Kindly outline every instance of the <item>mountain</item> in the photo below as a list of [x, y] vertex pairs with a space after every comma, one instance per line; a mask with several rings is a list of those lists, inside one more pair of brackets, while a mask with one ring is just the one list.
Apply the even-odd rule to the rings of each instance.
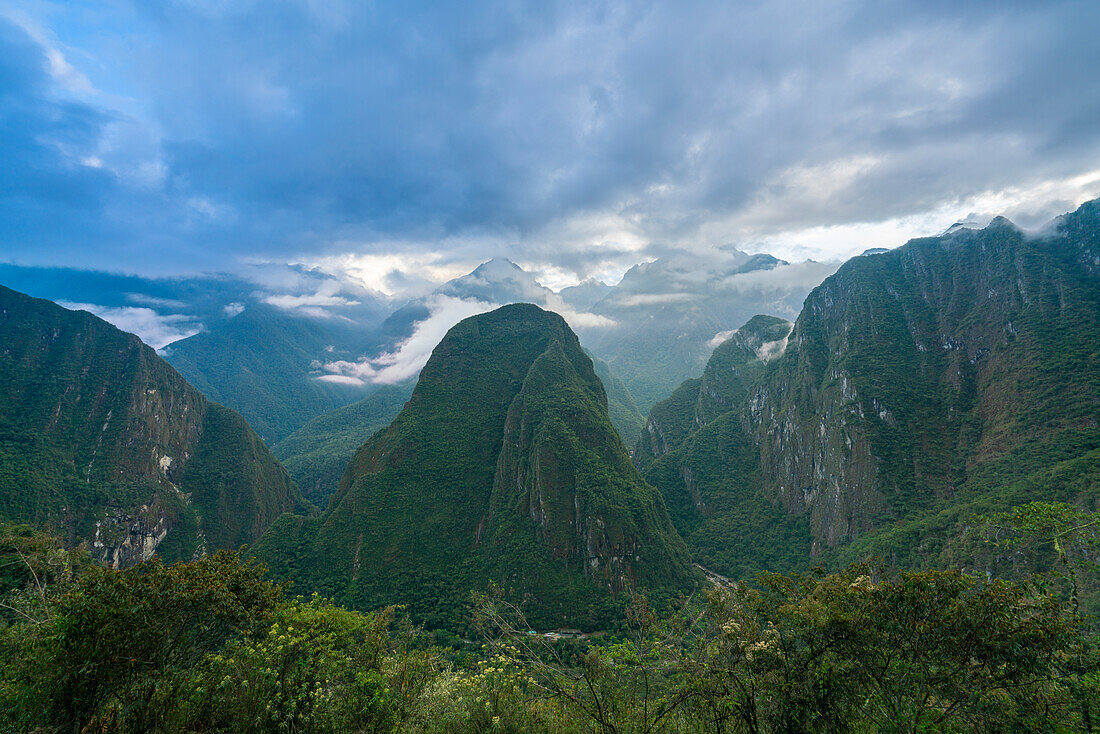
[[84, 311], [71, 311], [0, 286], [0, 439], [0, 520], [33, 524], [61, 535], [70, 545], [86, 540], [99, 561], [125, 567], [157, 553], [169, 560], [189, 558], [203, 549], [234, 548], [256, 540], [281, 513], [306, 509], [290, 478], [239, 414], [207, 400], [157, 354], [137, 338]]
[[[841, 561], [876, 553], [907, 566], [966, 565], [959, 544], [975, 512], [992, 512], [1033, 500], [1075, 502], [1095, 509], [1100, 502], [1100, 323], [1100, 202], [1089, 202], [1041, 235], [1028, 235], [1001, 217], [982, 229], [956, 227], [941, 236], [914, 240], [888, 252], [852, 259], [810, 294], [779, 359], [774, 359], [740, 405], [698, 430], [688, 442], [648, 467], [645, 477], [659, 487], [696, 557], [709, 550], [686, 525], [705, 526], [714, 494], [744, 497], [723, 513], [746, 518], [748, 535], [763, 529], [757, 544], [775, 559], [794, 559], [803, 554]], [[752, 565], [752, 556], [727, 547], [722, 559], [728, 572]]]
[[783, 355], [793, 324], [777, 317], [756, 315], [716, 347], [701, 377], [687, 380], [669, 398], [653, 407], [634, 453], [635, 462], [643, 469], [644, 478], [662, 492], [674, 523], [698, 563], [724, 576], [748, 579], [761, 570], [783, 571], [802, 570], [809, 564], [811, 543], [806, 521], [786, 516], [781, 506], [763, 492], [757, 448], [741, 427], [738, 409], [762, 378], [768, 363]]
[[1100, 277], [1094, 253], [1100, 251], [1100, 205], [1094, 202], [1066, 217], [1052, 236], [1030, 237], [1001, 217], [981, 230], [958, 228], [943, 236], [916, 240], [885, 254], [853, 259], [811, 295], [791, 337], [788, 352], [754, 394], [748, 424], [761, 449], [766, 491], [777, 496], [789, 512], [809, 515], [817, 550], [838, 545], [883, 524], [925, 513], [941, 500], [956, 501], [972, 493], [997, 491], [1007, 483], [1100, 446]]
[[543, 304], [554, 297], [553, 291], [539, 284], [535, 277], [510, 260], [502, 258], [494, 258], [480, 265], [470, 273], [450, 281], [437, 288], [435, 293], [439, 295], [498, 304], [505, 304], [522, 302]]
[[[469, 304], [484, 304], [485, 308], [511, 303], [533, 303], [564, 316], [590, 353], [605, 361], [642, 411], [647, 411], [685, 379], [702, 370], [716, 340], [758, 312], [794, 318], [809, 290], [836, 269], [834, 264], [809, 262], [790, 264], [765, 254], [752, 255], [727, 247], [710, 254], [675, 253], [631, 268], [617, 285], [610, 286], [592, 278], [556, 293], [541, 285], [535, 276], [509, 260], [497, 258], [484, 263], [468, 274], [445, 283], [428, 296], [406, 304], [389, 316], [360, 355], [370, 359], [392, 354], [423, 325], [446, 321], [449, 326], [470, 312]], [[632, 443], [636, 438], [631, 428], [624, 437]]]
[[571, 307], [582, 308], [611, 322], [613, 326], [577, 326], [578, 334], [587, 348], [607, 362], [613, 372], [623, 381], [644, 413], [669, 394], [684, 380], [698, 374], [704, 367], [716, 340], [760, 312], [794, 319], [807, 293], [835, 269], [835, 265], [811, 262], [790, 264], [766, 254], [751, 255], [734, 249], [724, 249], [706, 256], [677, 253], [632, 267], [598, 302], [587, 304], [595, 289], [563, 289], [560, 295]]
[[640, 434], [645, 421], [628, 389], [623, 382], [613, 375], [607, 363], [585, 351], [592, 361], [594, 370], [603, 385], [607, 397], [609, 417], [624, 444], [629, 446], [635, 442]]
[[411, 398], [390, 426], [372, 437], [357, 451], [325, 513], [317, 518], [283, 517], [256, 547], [256, 555], [301, 591], [316, 590], [362, 609], [403, 602], [415, 617], [433, 626], [463, 624], [470, 593], [495, 583], [513, 600], [525, 601], [534, 624], [555, 627], [565, 624], [592, 628], [608, 622], [617, 593], [642, 587], [656, 600], [695, 582], [682, 542], [673, 529], [659, 495], [641, 480], [609, 419], [604, 389], [572, 331], [561, 317], [529, 304], [517, 304], [465, 319], [448, 331], [423, 369]]
[[587, 311], [610, 294], [614, 287], [594, 278], [588, 278], [577, 285], [564, 288], [559, 292], [559, 296], [567, 303], [575, 308]]
[[[415, 382], [409, 381], [395, 385], [384, 385], [362, 400], [318, 416], [276, 445], [272, 451], [282, 463], [308, 500], [323, 507], [334, 492], [345, 470], [359, 446], [377, 431], [386, 427], [398, 414], [411, 395]], [[607, 397], [609, 417], [624, 443], [640, 434], [644, 421], [625, 385], [611, 374], [606, 364], [597, 358], [592, 358], [594, 370], [604, 386]]]
[[257, 288], [256, 284], [228, 274], [216, 274], [170, 278], [154, 278], [71, 268], [22, 266], [0, 263], [0, 282], [19, 292], [60, 303], [87, 304], [89, 312], [120, 317], [114, 325], [131, 332], [127, 325], [147, 327], [136, 334], [148, 344], [156, 348], [222, 322], [228, 317], [227, 305], [248, 303]]
[[318, 416], [278, 443], [272, 450], [308, 500], [323, 508], [330, 496], [335, 492], [340, 480], [357, 449], [377, 431], [387, 427], [398, 414], [411, 396], [414, 382], [383, 386], [362, 400]]
[[[487, 309], [513, 303], [533, 303], [545, 307], [558, 300], [554, 292], [540, 284], [534, 276], [506, 258], [494, 258], [479, 265], [471, 272], [442, 284], [429, 295], [411, 300], [391, 313], [369, 339], [363, 342], [363, 352], [375, 354], [394, 350], [414, 333], [419, 323], [426, 322], [434, 314], [446, 310], [444, 304], [456, 300], [485, 304]], [[454, 319], [452, 324], [461, 319]]]
[[321, 363], [353, 357], [348, 347], [362, 338], [365, 327], [357, 322], [333, 316], [311, 316], [260, 303], [247, 305], [235, 316], [207, 330], [169, 345], [164, 350], [164, 356], [178, 371], [209, 398], [241, 413], [269, 445], [274, 445], [315, 417], [362, 398], [369, 393], [369, 388], [319, 380]]
[[391, 308], [387, 298], [356, 282], [302, 266], [254, 265], [245, 272], [252, 279], [226, 274], [208, 274], [171, 278], [153, 278], [65, 268], [25, 267], [0, 263], [0, 281], [23, 292], [95, 314], [153, 346], [210, 399], [239, 411], [271, 446], [315, 416], [364, 397], [370, 390], [369, 386], [319, 382], [321, 364], [357, 356], [365, 340], [373, 345], [378, 327]]
[[782, 354], [793, 324], [775, 316], [757, 315], [731, 334], [714, 349], [701, 377], [686, 380], [670, 396], [653, 407], [645, 423], [644, 430], [634, 452], [635, 463], [644, 468], [655, 459], [680, 447], [692, 432], [738, 406], [762, 375], [766, 363]]

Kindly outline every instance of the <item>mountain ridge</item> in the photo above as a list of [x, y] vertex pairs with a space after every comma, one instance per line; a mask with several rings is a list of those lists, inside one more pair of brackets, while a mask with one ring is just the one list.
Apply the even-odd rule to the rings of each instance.
[[0, 454], [4, 455], [0, 512], [7, 521], [28, 522], [59, 532], [70, 544], [87, 541], [98, 560], [123, 567], [158, 554], [187, 559], [204, 548], [234, 548], [254, 540], [283, 512], [308, 510], [287, 474], [239, 415], [206, 399], [156, 353], [137, 338], [84, 311], [72, 311], [0, 286], [0, 380], [7, 387], [0, 399]]

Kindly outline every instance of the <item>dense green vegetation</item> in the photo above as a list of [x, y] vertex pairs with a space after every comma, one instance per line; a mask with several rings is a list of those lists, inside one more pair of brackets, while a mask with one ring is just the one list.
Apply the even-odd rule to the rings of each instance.
[[361, 610], [402, 602], [418, 621], [451, 628], [465, 624], [469, 592], [494, 580], [511, 593], [537, 600], [541, 624], [598, 627], [612, 617], [610, 590], [638, 583], [658, 595], [694, 584], [682, 542], [671, 526], [659, 495], [639, 477], [608, 417], [604, 388], [570, 329], [559, 316], [522, 303], [465, 320], [453, 328], [433, 352], [407, 405], [391, 425], [360, 447], [323, 516], [310, 519], [284, 517], [254, 549], [255, 554], [270, 565], [276, 577], [291, 579], [298, 592], [319, 591]]
[[624, 383], [612, 373], [607, 363], [586, 351], [592, 360], [594, 369], [604, 387], [607, 398], [607, 409], [610, 420], [625, 445], [632, 446], [637, 441], [646, 420], [640, 412], [631, 394]]
[[761, 447], [765, 484], [790, 510], [809, 512], [814, 538], [824, 546], [835, 546], [889, 523], [913, 520], [935, 510], [942, 501], [1000, 492], [1022, 477], [1100, 447], [1100, 350], [1100, 282], [1091, 268], [1087, 247], [1100, 235], [1100, 205], [1091, 202], [1063, 219], [1059, 230], [1043, 237], [1029, 237], [1006, 221], [997, 219], [982, 231], [964, 230], [943, 237], [915, 240], [889, 253], [853, 259], [812, 293], [791, 337], [792, 347], [765, 378], [753, 416], [745, 418]]
[[[854, 566], [836, 574], [760, 575], [754, 584], [717, 584], [665, 615], [656, 614], [643, 596], [632, 596], [623, 616], [607, 633], [587, 640], [553, 639], [532, 632], [523, 610], [492, 593], [477, 600], [469, 641], [432, 636], [406, 624], [399, 608], [352, 612], [320, 597], [291, 598], [260, 569], [226, 552], [170, 567], [154, 560], [125, 571], [106, 570], [28, 528], [0, 528], [0, 731], [116, 734], [389, 732], [396, 733], [552, 732], [562, 734], [781, 732], [1075, 732], [1092, 730], [1100, 705], [1100, 661], [1094, 631], [1068, 600], [1045, 591], [1044, 577], [1015, 582], [986, 580], [954, 571], [891, 574], [873, 566]], [[1023, 554], [1030, 538], [1070, 532], [1093, 537], [1100, 517], [1048, 506], [1029, 506], [987, 525], [994, 532], [1012, 531]], [[1080, 571], [1095, 573], [1095, 560]]]
[[[1093, 253], [1100, 250], [1100, 204], [1094, 202], [1063, 218], [1055, 232], [1031, 238], [1002, 219], [986, 228], [913, 241], [896, 250], [851, 260], [809, 295], [782, 357], [744, 372], [748, 380], [734, 380], [728, 367], [718, 368], [721, 346], [703, 375], [654, 409], [635, 457], [661, 492], [695, 559], [713, 571], [738, 578], [757, 569], [796, 570], [815, 560], [836, 568], [869, 555], [880, 555], [901, 568], [970, 568], [979, 573], [1011, 565], [974, 549], [968, 519], [976, 513], [999, 512], [1030, 500], [1067, 501], [1087, 509], [1098, 507], [1097, 452], [1100, 446], [1100, 286]], [[725, 376], [726, 393], [708, 409], [691, 397], [721, 393], [721, 381], [704, 388], [709, 376]]]
[[762, 376], [767, 361], [782, 354], [792, 323], [774, 316], [756, 315], [715, 348], [708, 361], [701, 377], [686, 380], [667, 398], [654, 406], [648, 416], [645, 429], [634, 451], [635, 462], [643, 471], [657, 458], [681, 447], [692, 433], [729, 411], [738, 407]]
[[299, 487], [306, 498], [323, 508], [333, 493], [357, 449], [376, 432], [388, 426], [411, 396], [415, 382], [408, 382], [399, 385], [383, 386], [362, 400], [318, 416], [281, 441], [273, 448], [273, 452]]
[[763, 376], [767, 358], [778, 357], [792, 324], [780, 318], [757, 315], [715, 349], [701, 377], [685, 381], [671, 397], [655, 406], [649, 417], [646, 431], [634, 453], [635, 462], [643, 469], [646, 481], [658, 488], [666, 500], [675, 527], [686, 541], [695, 561], [715, 573], [737, 579], [749, 578], [764, 570], [789, 572], [809, 567], [812, 541], [806, 517], [791, 516], [762, 490], [757, 446], [744, 429], [737, 409]]
[[[147, 346], [95, 318], [0, 288], [0, 519], [27, 525], [0, 525], [0, 732], [652, 732], [1093, 731], [1100, 713], [1100, 652], [1093, 614], [1100, 606], [1100, 203], [1064, 217], [1055, 233], [1033, 239], [1003, 220], [852, 261], [811, 294], [797, 324], [758, 315], [715, 349], [704, 371], [651, 410], [633, 464], [620, 437], [640, 428], [632, 396], [603, 363], [589, 359], [562, 318], [530, 305], [509, 306], [462, 321], [437, 347], [414, 389], [398, 385], [314, 419], [278, 448], [328, 510], [315, 515], [261, 440], [234, 411], [208, 402]], [[226, 551], [249, 542], [248, 561]]]
[[239, 415], [207, 401], [152, 350], [136, 338], [85, 312], [76, 312], [0, 287], [0, 428], [0, 520], [26, 522], [52, 530], [72, 545], [82, 539], [95, 542], [94, 553], [105, 562], [127, 564], [148, 555], [163, 540], [162, 552], [170, 558], [188, 558], [201, 549], [234, 548], [257, 539], [282, 512], [306, 510], [287, 474]]
[[[173, 343], [164, 350], [165, 358], [192, 384], [210, 399], [239, 412], [269, 445], [273, 446], [315, 417], [362, 398], [368, 392], [365, 388], [325, 382], [313, 378], [321, 360], [354, 359], [359, 355], [344, 352], [342, 347], [362, 340], [362, 327], [338, 318], [311, 318], [262, 304], [251, 304], [238, 315], [220, 324], [216, 328]], [[341, 352], [331, 351], [333, 346], [341, 346]]]
[[764, 570], [787, 572], [801, 570], [811, 566], [811, 540], [807, 518], [789, 515], [762, 491], [756, 446], [742, 429], [737, 414], [729, 412], [691, 435], [682, 447], [654, 461], [645, 472], [646, 481], [661, 490], [676, 528], [686, 542], [694, 560], [711, 571], [735, 579], [747, 579]]
[[[272, 450], [307, 499], [321, 507], [326, 505], [357, 449], [376, 432], [388, 426], [411, 396], [416, 382], [411, 381], [397, 385], [381, 387], [364, 399], [317, 417], [277, 444]], [[638, 411], [628, 390], [598, 358], [593, 358], [593, 367], [605, 388], [609, 418], [624, 442], [640, 433], [644, 420]]]
[[700, 378], [692, 378], [685, 381], [667, 398], [658, 403], [651, 409], [641, 436], [635, 448], [634, 456], [637, 464], [643, 470], [656, 458], [682, 445], [691, 432], [698, 427], [696, 420], [696, 408], [699, 396]]

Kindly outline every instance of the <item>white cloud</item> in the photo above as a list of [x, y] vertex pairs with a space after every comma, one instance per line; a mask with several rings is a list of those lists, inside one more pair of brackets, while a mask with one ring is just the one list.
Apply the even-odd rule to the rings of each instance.
[[669, 303], [678, 303], [691, 301], [695, 296], [690, 293], [656, 293], [648, 294], [644, 293], [624, 297], [618, 300], [616, 304], [626, 307], [644, 306], [657, 305]]
[[[304, 260], [301, 265], [330, 273], [337, 277], [348, 277], [358, 282], [364, 287], [384, 295], [398, 297], [413, 297], [425, 295], [442, 283], [465, 274], [478, 264], [479, 260], [450, 260], [445, 251], [415, 252], [401, 252], [410, 247], [410, 243], [390, 243], [389, 251], [376, 254], [347, 252]], [[336, 246], [353, 247], [354, 243], [345, 243]]]
[[162, 298], [141, 293], [132, 292], [125, 294], [126, 299], [131, 302], [140, 304], [168, 309], [173, 309], [178, 311], [187, 309], [188, 304], [182, 301], [175, 299]]
[[707, 344], [708, 348], [713, 349], [726, 341], [736, 334], [738, 330], [736, 329], [718, 332]]
[[198, 334], [202, 329], [202, 325], [194, 322], [190, 316], [177, 314], [160, 314], [150, 308], [140, 307], [106, 307], [93, 304], [58, 301], [59, 305], [69, 309], [87, 311], [105, 320], [122, 330], [136, 335], [145, 343], [158, 350], [171, 343]]
[[359, 305], [359, 301], [351, 299], [339, 294], [341, 290], [341, 284], [334, 280], [328, 280], [321, 283], [317, 291], [311, 294], [294, 295], [290, 294], [267, 295], [262, 298], [264, 302], [282, 309], [316, 317], [328, 317], [333, 314], [323, 309], [327, 307], [335, 307]]
[[429, 317], [417, 323], [412, 334], [393, 351], [374, 358], [365, 358], [356, 362], [338, 361], [325, 364], [322, 368], [329, 373], [316, 379], [344, 384], [395, 384], [408, 379], [418, 374], [448, 330], [463, 319], [498, 308], [499, 304], [436, 295], [427, 304], [431, 311]]
[[364, 379], [352, 375], [336, 374], [326, 374], [316, 377], [320, 381], [330, 383], [356, 386], [360, 386], [364, 385]]
[[762, 361], [766, 363], [777, 357], [781, 356], [784, 353], [788, 343], [789, 333], [788, 335], [779, 340], [764, 343], [756, 351], [758, 358]]
[[617, 322], [613, 319], [605, 316], [589, 312], [579, 311], [571, 308], [558, 294], [554, 293], [547, 296], [539, 305], [562, 316], [572, 328], [608, 328], [616, 326]]
[[[846, 258], [873, 247], [898, 247], [913, 238], [938, 235], [957, 221], [986, 222], [998, 215], [1005, 216], [1026, 229], [1034, 229], [1058, 215], [1075, 209], [1084, 202], [1100, 196], [1100, 170], [1092, 170], [1066, 178], [1044, 179], [1020, 186], [979, 192], [965, 197], [950, 199], [925, 210], [902, 216], [874, 220], [789, 228], [779, 226], [780, 222], [794, 212], [811, 208], [810, 200], [800, 201], [791, 192], [766, 204], [759, 201], [747, 211], [725, 220], [708, 224], [702, 231], [713, 238], [724, 233], [752, 243], [749, 249], [791, 259], [811, 257]], [[837, 204], [841, 199], [858, 200], [860, 193], [850, 188], [838, 194], [834, 191], [815, 200], [816, 206]], [[846, 185], [858, 183], [858, 176], [845, 178]], [[778, 230], [767, 234], [760, 234], [765, 229]]]
[[223, 306], [223, 311], [227, 317], [232, 318], [243, 312], [245, 308], [244, 304], [237, 302], [233, 302]]

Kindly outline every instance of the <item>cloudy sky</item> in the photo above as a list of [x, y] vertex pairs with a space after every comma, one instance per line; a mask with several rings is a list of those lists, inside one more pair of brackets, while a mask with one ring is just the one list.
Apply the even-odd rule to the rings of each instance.
[[61, 265], [152, 275], [234, 270], [266, 263], [301, 263], [354, 274], [371, 287], [390, 292], [452, 277], [493, 256], [508, 256], [557, 288], [589, 275], [612, 279], [629, 265], [667, 251], [730, 245], [792, 259], [833, 259], [942, 230], [959, 218], [1004, 213], [1028, 227], [1100, 194], [1100, 5], [1096, 2], [801, 1], [748, 2], [374, 2], [343, 0], [216, 0], [56, 2], [0, 0], [0, 262]]

